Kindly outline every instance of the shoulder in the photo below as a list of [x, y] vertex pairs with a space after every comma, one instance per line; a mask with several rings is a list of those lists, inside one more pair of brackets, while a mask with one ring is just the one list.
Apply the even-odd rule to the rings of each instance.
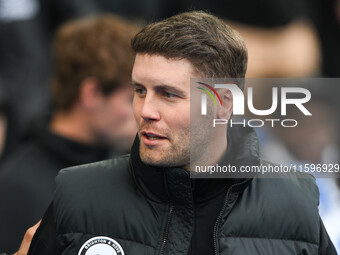
[[55, 196], [55, 203], [74, 203], [83, 202], [87, 200], [96, 201], [100, 197], [107, 196], [107, 194], [114, 194], [118, 196], [124, 192], [128, 194], [132, 192], [125, 192], [134, 188], [134, 181], [129, 171], [130, 161], [130, 155], [125, 155], [111, 159], [88, 164], [81, 165], [63, 169], [59, 173], [55, 180], [56, 185]]
[[98, 180], [102, 180], [111, 177], [116, 177], [114, 178], [126, 176], [130, 163], [130, 155], [127, 154], [122, 156], [111, 159], [71, 167], [65, 168], [59, 171], [59, 173], [56, 178], [56, 184], [59, 185], [64, 184], [71, 183], [75, 181], [78, 183], [83, 182], [85, 183], [89, 181]]
[[54, 196], [53, 207], [58, 236], [67, 233], [112, 233], [124, 233], [127, 224], [134, 225], [140, 224], [146, 215], [153, 215], [154, 211], [147, 206], [146, 197], [138, 190], [133, 176], [130, 170], [130, 155], [84, 165], [69, 168], [61, 170], [56, 180], [56, 190]]
[[[30, 198], [30, 201], [35, 201], [40, 202], [42, 197], [43, 198], [50, 200], [53, 193], [53, 181], [57, 174], [57, 167], [55, 167], [46, 158], [42, 150], [32, 142], [29, 142], [22, 144], [7, 157], [3, 161], [0, 168], [0, 196], [5, 196], [12, 200], [15, 197], [19, 199], [20, 198], [24, 200]], [[11, 197], [7, 195], [11, 193]]]
[[[249, 233], [249, 236], [253, 236], [268, 239], [278, 239], [308, 241], [315, 243], [319, 243], [319, 237], [320, 229], [318, 208], [319, 192], [314, 177], [306, 173], [294, 172], [291, 171], [286, 173], [281, 172], [273, 175], [263, 174], [259, 174], [252, 179], [249, 184], [243, 191], [228, 218], [228, 223], [236, 232]], [[267, 162], [261, 162], [269, 166], [275, 166], [274, 164]]]
[[28, 166], [27, 162], [30, 163], [34, 162], [38, 156], [39, 157], [41, 153], [42, 155], [42, 151], [33, 141], [28, 141], [17, 146], [16, 149], [10, 152], [9, 155], [2, 160], [0, 169], [1, 173], [8, 172], [12, 173], [17, 171], [18, 167], [23, 166]]
[[[284, 222], [285, 229], [293, 229], [300, 228], [306, 231], [311, 231], [311, 226], [317, 226], [319, 217], [318, 209], [319, 199], [319, 192], [314, 177], [309, 174], [292, 171], [287, 172], [279, 172], [271, 175], [267, 174], [260, 174], [252, 180], [242, 194], [240, 206], [252, 213], [251, 219], [257, 222], [263, 222], [279, 233], [282, 228], [281, 224], [276, 223]], [[271, 166], [278, 166], [269, 162], [261, 162]], [[314, 233], [318, 233], [317, 229]]]
[[82, 191], [85, 189], [99, 189], [106, 186], [103, 184], [113, 185], [117, 186], [118, 185], [129, 181], [130, 177], [129, 171], [130, 161], [130, 155], [125, 155], [111, 159], [101, 161], [67, 168], [60, 170], [60, 171], [55, 180], [56, 186], [56, 194], [59, 192], [64, 193], [64, 191]]
[[299, 200], [303, 199], [309, 201], [313, 203], [317, 206], [319, 202], [319, 190], [313, 175], [304, 172], [296, 171], [289, 166], [285, 166], [272, 163], [267, 161], [261, 160], [260, 163], [262, 168], [268, 167], [265, 170], [266, 172], [258, 174], [257, 175], [253, 184], [259, 186], [263, 192], [271, 192], [275, 195], [279, 196], [279, 193], [284, 193], [290, 201]]
[[55, 162], [48, 152], [33, 140], [29, 140], [21, 144], [14, 150], [1, 162], [0, 171], [0, 179], [5, 180], [9, 182], [11, 181], [21, 185], [36, 184], [36, 180], [38, 176], [43, 179], [49, 181], [49, 184], [53, 184], [53, 181], [59, 169]]

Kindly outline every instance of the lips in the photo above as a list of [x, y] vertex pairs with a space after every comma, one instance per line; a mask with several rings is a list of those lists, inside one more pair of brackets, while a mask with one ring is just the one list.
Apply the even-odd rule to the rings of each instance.
[[141, 141], [149, 148], [153, 148], [164, 145], [164, 142], [168, 140], [169, 139], [165, 136], [155, 132], [148, 131], [145, 131], [141, 132]]
[[152, 132], [151, 132], [144, 131], [140, 133], [148, 139], [151, 140], [163, 139], [165, 139], [168, 138], [164, 136], [156, 133]]

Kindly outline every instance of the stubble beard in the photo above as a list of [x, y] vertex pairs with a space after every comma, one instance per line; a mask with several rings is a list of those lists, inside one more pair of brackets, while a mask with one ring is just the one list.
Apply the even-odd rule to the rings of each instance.
[[172, 137], [167, 141], [165, 142], [169, 144], [161, 148], [149, 148], [147, 145], [140, 143], [140, 157], [142, 161], [146, 164], [158, 167], [183, 167], [190, 164], [190, 128], [186, 128], [179, 133], [177, 137]]

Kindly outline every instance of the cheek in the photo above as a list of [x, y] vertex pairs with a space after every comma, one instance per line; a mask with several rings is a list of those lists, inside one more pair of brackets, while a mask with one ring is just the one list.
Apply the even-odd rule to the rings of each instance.
[[140, 112], [142, 108], [141, 102], [136, 98], [135, 97], [132, 104], [132, 108], [134, 117], [136, 120], [138, 122], [140, 118]]
[[179, 107], [175, 110], [167, 113], [167, 114], [164, 115], [164, 118], [170, 127], [174, 129], [178, 129], [180, 131], [184, 131], [184, 132], [190, 128], [190, 106], [186, 105], [185, 106]]

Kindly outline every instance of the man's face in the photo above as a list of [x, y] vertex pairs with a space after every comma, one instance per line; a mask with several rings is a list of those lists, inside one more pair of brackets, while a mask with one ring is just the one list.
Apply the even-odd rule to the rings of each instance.
[[133, 104], [134, 115], [137, 122], [138, 133], [140, 140], [140, 156], [143, 162], [147, 164], [166, 167], [181, 166], [187, 166], [190, 162], [190, 79], [193, 75], [193, 68], [190, 62], [186, 59], [176, 60], [170, 60], [158, 55], [137, 54], [134, 65], [132, 75], [132, 80], [135, 90]]

